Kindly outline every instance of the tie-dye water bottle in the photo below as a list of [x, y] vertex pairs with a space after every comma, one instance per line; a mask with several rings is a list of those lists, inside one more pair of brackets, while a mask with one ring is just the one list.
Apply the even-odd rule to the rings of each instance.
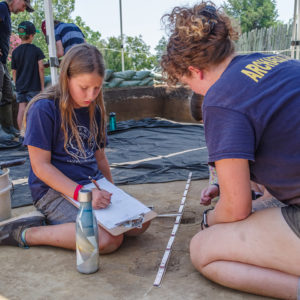
[[99, 267], [99, 258], [98, 235], [98, 228], [96, 219], [93, 212], [92, 205], [92, 191], [85, 189], [80, 189], [78, 197], [78, 201], [80, 202], [80, 206], [76, 221], [76, 247], [77, 269], [79, 272], [87, 274], [93, 273], [97, 271]]

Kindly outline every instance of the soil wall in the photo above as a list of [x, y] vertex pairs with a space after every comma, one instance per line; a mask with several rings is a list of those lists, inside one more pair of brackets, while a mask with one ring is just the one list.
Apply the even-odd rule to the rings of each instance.
[[150, 86], [146, 87], [137, 87], [121, 88], [105, 89], [104, 94], [104, 98], [107, 114], [111, 112], [115, 112], [117, 121], [121, 121], [131, 119], [140, 119], [148, 117], [159, 117], [180, 122], [195, 122], [190, 113], [190, 98], [192, 94], [191, 90], [184, 88], [169, 89], [165, 86]]
[[[132, 119], [138, 120], [138, 119], [158, 117], [180, 122], [195, 122], [190, 113], [190, 100], [192, 93], [192, 91], [186, 88], [180, 87], [175, 89], [171, 89], [165, 86], [144, 86], [140, 87], [114, 88], [106, 88], [104, 91], [104, 98], [107, 114], [108, 116], [110, 112], [116, 112], [116, 121], [120, 121]], [[16, 120], [17, 116], [18, 106], [14, 101], [13, 106], [14, 124], [17, 129], [17, 124]]]

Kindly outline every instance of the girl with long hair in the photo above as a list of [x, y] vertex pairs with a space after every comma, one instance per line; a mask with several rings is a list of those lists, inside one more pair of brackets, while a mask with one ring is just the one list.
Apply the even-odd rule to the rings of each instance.
[[[85, 43], [72, 47], [63, 58], [61, 65], [59, 83], [47, 89], [34, 98], [27, 107], [24, 120], [24, 144], [28, 146], [31, 168], [29, 178], [29, 184], [35, 207], [46, 217], [35, 215], [10, 222], [0, 228], [1, 233], [7, 233], [7, 238], [3, 239], [0, 244], [13, 245], [23, 247], [38, 245], [47, 245], [71, 249], [75, 249], [75, 223], [78, 209], [67, 201], [61, 194], [76, 198], [81, 187], [90, 182], [89, 176], [96, 180], [103, 176], [112, 183], [113, 181], [108, 162], [104, 151], [106, 143], [106, 115], [102, 91], [102, 85], [105, 72], [103, 57], [96, 47]], [[99, 225], [99, 247], [100, 253], [109, 253], [117, 249], [123, 241], [123, 235], [113, 236]], [[104, 190], [92, 189], [92, 206], [96, 209], [106, 208], [110, 202], [111, 194]], [[138, 234], [146, 230], [148, 223], [143, 228], [129, 231], [128, 235]], [[45, 222], [48, 226], [42, 226]]]

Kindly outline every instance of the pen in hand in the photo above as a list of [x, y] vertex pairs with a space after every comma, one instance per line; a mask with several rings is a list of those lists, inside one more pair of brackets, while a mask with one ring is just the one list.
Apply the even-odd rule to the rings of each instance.
[[90, 181], [94, 184], [99, 191], [101, 191], [101, 189], [99, 185], [96, 180], [94, 180], [90, 175], [89, 177]]
[[[94, 184], [99, 191], [103, 191], [102, 190], [96, 180], [94, 180], [90, 175], [89, 177], [90, 181]], [[111, 200], [110, 203], [107, 205], [111, 205]], [[111, 195], [113, 194], [109, 193], [111, 197]]]

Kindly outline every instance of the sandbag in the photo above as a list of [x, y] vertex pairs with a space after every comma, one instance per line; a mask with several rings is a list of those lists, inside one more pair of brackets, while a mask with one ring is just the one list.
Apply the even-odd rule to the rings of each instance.
[[139, 86], [139, 85], [141, 81], [139, 80], [130, 80], [128, 81], [124, 80], [124, 82], [123, 80], [119, 86], [120, 87], [126, 87]]
[[146, 70], [142, 71], [137, 71], [135, 75], [132, 78], [132, 80], [142, 80], [149, 76], [151, 72]]
[[152, 78], [151, 81], [150, 80], [147, 84], [147, 86], [153, 86], [154, 84], [154, 80]]
[[150, 76], [156, 80], [161, 81], [163, 80], [163, 78], [161, 74], [159, 73], [151, 73]]
[[123, 80], [124, 79], [118, 78], [114, 78], [110, 80], [108, 86], [109, 88], [118, 87], [121, 83]]
[[123, 72], [115, 72], [112, 74], [112, 78], [120, 78], [124, 80], [129, 80], [135, 75], [136, 71], [131, 70], [127, 70]]
[[139, 86], [146, 86], [150, 84], [148, 83], [152, 83], [153, 86], [153, 78], [149, 77], [148, 77], [144, 79], [140, 82]]
[[105, 72], [104, 81], [109, 81], [111, 79], [112, 75], [114, 72], [114, 71], [110, 69], [106, 69]]

